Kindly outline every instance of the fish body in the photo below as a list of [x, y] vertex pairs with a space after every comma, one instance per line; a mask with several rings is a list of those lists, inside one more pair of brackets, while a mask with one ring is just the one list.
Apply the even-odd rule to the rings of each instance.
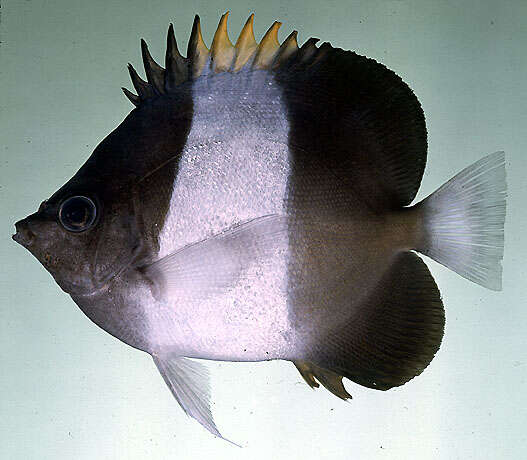
[[[268, 85], [271, 74], [258, 73], [253, 78], [253, 87], [262, 89], [255, 93], [244, 92], [238, 97], [233, 97], [232, 88], [246, 81], [247, 75], [237, 73], [234, 79], [216, 78], [210, 82], [204, 79], [195, 83], [192, 88], [193, 110], [192, 124], [177, 164], [170, 162], [165, 166], [175, 178], [167, 191], [167, 209], [163, 220], [156, 223], [156, 247], [147, 256], [149, 260], [159, 260], [185, 247], [210, 238], [236, 226], [264, 216], [276, 215], [287, 216], [286, 191], [288, 176], [287, 122], [282, 106], [273, 111], [268, 110], [271, 101], [279, 101], [278, 89]], [[159, 299], [154, 296], [148, 281], [132, 267], [112, 280], [111, 290], [124, 298], [107, 297], [107, 292], [99, 292], [94, 296], [74, 298], [85, 313], [102, 327], [119, 338], [128, 337], [127, 343], [151, 353], [158, 349], [167, 347], [185, 356], [219, 359], [256, 360], [287, 355], [285, 340], [279, 336], [290, 330], [287, 318], [286, 291], [287, 237], [285, 227], [281, 237], [281, 245], [271, 257], [267, 257], [265, 268], [253, 263], [244, 277], [218, 295], [198, 295], [197, 300], [186, 298]], [[118, 303], [133, 311], [124, 315], [118, 314], [109, 329], [107, 313], [97, 320], [103, 302], [109, 306], [104, 310], [113, 311]], [[153, 202], [138, 201], [138, 208], [154, 207], [159, 197], [154, 195]], [[218, 120], [229, 119], [218, 129]], [[207, 287], [195, 286], [196, 290]]]
[[321, 384], [340, 398], [350, 398], [342, 383], [343, 376], [367, 387], [385, 390], [403, 384], [424, 370], [438, 350], [443, 335], [444, 311], [439, 291], [429, 271], [415, 251], [426, 254], [473, 281], [495, 290], [500, 288], [505, 208], [504, 153], [491, 154], [463, 171], [419, 204], [409, 207], [418, 189], [426, 162], [426, 130], [423, 112], [415, 95], [396, 74], [370, 59], [309, 40], [299, 49], [294, 31], [280, 46], [277, 40], [278, 23], [274, 23], [258, 45], [253, 36], [251, 15], [234, 47], [226, 36], [226, 15], [222, 17], [209, 52], [201, 37], [199, 19], [195, 20], [186, 59], [179, 54], [171, 26], [168, 33], [165, 69], [153, 61], [144, 42], [142, 48], [147, 82], [129, 67], [136, 94], [124, 92], [137, 107], [98, 147], [81, 169], [34, 214], [17, 223], [15, 239], [31, 251], [92, 321], [125, 343], [151, 354], [167, 385], [186, 412], [220, 437], [210, 412], [206, 373], [200, 364], [187, 358], [239, 361], [291, 360], [310, 386]]
[[[348, 196], [345, 203], [350, 206], [345, 221], [337, 216], [326, 215], [320, 223], [317, 205], [300, 219], [292, 208], [289, 188], [291, 169], [288, 141], [288, 122], [282, 97], [271, 73], [263, 72], [247, 76], [247, 71], [210, 81], [203, 79], [192, 87], [194, 108], [192, 125], [185, 145], [182, 150], [166, 216], [158, 234], [159, 250], [149, 257], [159, 260], [188, 246], [208, 239], [238, 225], [269, 216], [270, 232], [276, 232], [276, 240], [264, 242], [272, 247], [262, 263], [251, 262], [243, 276], [223, 291], [211, 295], [194, 292], [195, 300], [182, 293], [169, 299], [155, 297], [147, 279], [141, 278], [134, 266], [113, 279], [109, 290], [124, 297], [107, 296], [107, 292], [74, 298], [86, 314], [104, 329], [133, 346], [151, 353], [161, 349], [168, 349], [183, 356], [212, 359], [246, 361], [273, 359], [292, 359], [302, 354], [301, 332], [308, 333], [313, 317], [304, 324], [290, 314], [295, 290], [301, 290], [297, 282], [293, 287], [287, 278], [294, 252], [313, 244], [313, 239], [326, 238], [329, 231], [340, 239], [326, 242], [313, 256], [323, 260], [328, 277], [332, 277], [345, 269], [355, 271], [356, 283], [345, 283], [361, 291], [373, 272], [382, 272], [397, 244], [398, 232], [392, 232], [389, 216], [377, 216], [369, 211], [359, 196]], [[385, 250], [360, 280], [358, 273], [371, 253], [367, 242], [373, 238], [377, 242], [385, 240]], [[306, 272], [301, 281], [301, 288], [319, 292], [321, 268], [315, 274]], [[251, 79], [250, 90], [233, 97], [233, 89], [247, 83]], [[108, 312], [114, 312], [118, 303], [120, 312], [110, 326]], [[306, 239], [294, 241], [303, 227], [307, 228]], [[229, 119], [220, 132], [217, 128], [217, 119]], [[96, 319], [104, 303], [108, 304], [101, 319]], [[210, 263], [222, 270], [221, 261], [211, 259]], [[349, 292], [345, 295], [352, 300], [360, 295]], [[327, 314], [322, 313], [320, 320], [328, 322]], [[209, 289], [198, 284], [194, 289]], [[134, 320], [124, 324], [123, 318]]]

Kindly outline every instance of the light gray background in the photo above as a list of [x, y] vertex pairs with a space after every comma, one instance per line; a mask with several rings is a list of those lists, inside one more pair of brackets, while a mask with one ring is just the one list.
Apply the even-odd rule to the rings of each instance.
[[[527, 2], [363, 1], [226, 1], [21, 1], [3, 1], [1, 12], [1, 135], [0, 320], [0, 458], [5, 459], [186, 459], [190, 458], [289, 459], [525, 458], [527, 313], [525, 309], [526, 251], [523, 235], [527, 224], [526, 149]], [[173, 21], [181, 49], [185, 51], [194, 13], [200, 13], [206, 42], [210, 43], [218, 18], [230, 8], [229, 30], [233, 42], [250, 12], [256, 12], [255, 30], [258, 39], [275, 19], [282, 20], [281, 40], [295, 27], [303, 43], [310, 35], [379, 60], [397, 72], [416, 92], [426, 112], [429, 135], [429, 160], [419, 197], [424, 197], [464, 167], [490, 152], [506, 150], [509, 188], [503, 290], [494, 294], [427, 260], [444, 298], [447, 316], [446, 335], [438, 355], [424, 374], [402, 387], [384, 393], [346, 384], [354, 399], [347, 405], [324, 390], [310, 391], [291, 364], [283, 362], [249, 364], [211, 363], [215, 417], [223, 434], [246, 447], [239, 449], [217, 439], [183, 414], [147, 355], [127, 347], [92, 324], [26, 250], [12, 242], [13, 223], [31, 212], [74, 173], [95, 147], [132, 109], [118, 87], [130, 86], [125, 66], [129, 60], [140, 67], [139, 37], [146, 38], [156, 59], [163, 57], [167, 24]]]

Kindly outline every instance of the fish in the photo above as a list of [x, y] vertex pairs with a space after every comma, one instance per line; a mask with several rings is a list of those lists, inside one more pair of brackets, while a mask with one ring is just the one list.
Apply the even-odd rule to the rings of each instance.
[[440, 292], [421, 254], [442, 264], [468, 280], [492, 290], [501, 290], [506, 206], [505, 152], [490, 153], [456, 175], [425, 199], [413, 204], [423, 176], [427, 155], [427, 134], [424, 110], [411, 88], [393, 71], [373, 59], [310, 38], [300, 47], [294, 30], [281, 44], [277, 38], [281, 22], [274, 22], [258, 43], [253, 33], [254, 13], [248, 19], [234, 45], [227, 34], [228, 11], [222, 16], [209, 49], [203, 41], [199, 16], [195, 17], [185, 58], [179, 51], [172, 23], [168, 29], [164, 68], [152, 58], [145, 40], [140, 41], [146, 80], [129, 63], [128, 68], [135, 92], [122, 88], [134, 108], [119, 126], [103, 139], [80, 169], [32, 214], [16, 223], [15, 241], [30, 251], [92, 322], [127, 345], [150, 354], [169, 389], [184, 411], [217, 437], [223, 438], [211, 414], [210, 378], [204, 361], [291, 361], [310, 388], [322, 386], [342, 400], [351, 398], [342, 379], [376, 390], [386, 390], [403, 385], [423, 372], [439, 350], [445, 328], [445, 312]]

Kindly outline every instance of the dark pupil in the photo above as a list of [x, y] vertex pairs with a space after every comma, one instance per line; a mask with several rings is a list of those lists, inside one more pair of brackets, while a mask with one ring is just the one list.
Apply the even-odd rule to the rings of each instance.
[[95, 218], [95, 208], [93, 202], [87, 198], [78, 196], [80, 197], [73, 197], [67, 200], [62, 206], [60, 214], [60, 221], [67, 230], [76, 231], [82, 231], [88, 228], [93, 222]]
[[69, 204], [66, 208], [64, 218], [68, 223], [76, 225], [80, 225], [84, 224], [87, 220], [88, 214], [89, 212], [86, 205], [83, 203], [74, 202], [76, 203]]

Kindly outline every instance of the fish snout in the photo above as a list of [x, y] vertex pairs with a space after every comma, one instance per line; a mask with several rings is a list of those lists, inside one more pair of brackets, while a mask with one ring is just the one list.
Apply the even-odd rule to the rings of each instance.
[[16, 233], [12, 237], [13, 240], [18, 243], [25, 247], [29, 247], [33, 242], [35, 235], [29, 227], [28, 219], [26, 218], [15, 223]]

